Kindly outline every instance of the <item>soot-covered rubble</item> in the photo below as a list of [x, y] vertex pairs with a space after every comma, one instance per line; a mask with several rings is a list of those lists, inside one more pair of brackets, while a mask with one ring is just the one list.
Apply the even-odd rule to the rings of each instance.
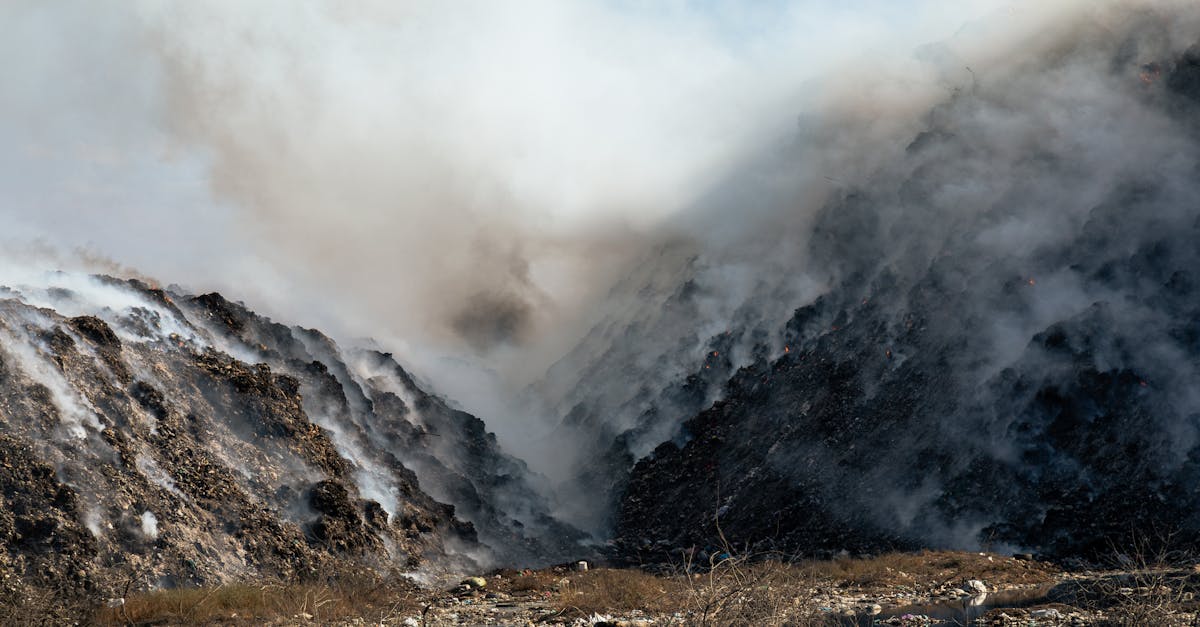
[[118, 595], [131, 589], [266, 579], [293, 581], [327, 577], [347, 569], [385, 574], [412, 571], [427, 563], [534, 562], [570, 552], [578, 534], [552, 520], [529, 486], [525, 465], [501, 452], [481, 421], [422, 389], [390, 355], [368, 349], [344, 349], [317, 331], [279, 325], [213, 293], [194, 297], [153, 288], [139, 281], [57, 273], [47, 275], [45, 285], [9, 285], [0, 301], [0, 561], [6, 594], [18, 599], [29, 587]]
[[[1200, 366], [1200, 297], [1195, 278], [1200, 262], [1200, 207], [1191, 188], [1199, 169], [1200, 47], [1146, 66], [1136, 59], [1145, 31], [1123, 39], [1109, 32], [1101, 45], [1088, 44], [1014, 72], [1012, 77], [960, 91], [932, 112], [901, 158], [862, 185], [841, 188], [817, 215], [801, 266], [829, 282], [821, 296], [794, 311], [774, 345], [760, 343], [718, 391], [719, 401], [688, 415], [675, 437], [639, 460], [622, 486], [616, 530], [618, 553], [633, 561], [670, 559], [681, 550], [770, 549], [787, 555], [868, 552], [924, 546], [982, 547], [1094, 558], [1135, 541], [1183, 546], [1200, 539], [1200, 424], [1192, 393]], [[1009, 133], [1046, 123], [1037, 111], [1059, 86], [1035, 77], [1081, 68], [1122, 91], [1124, 117], [1101, 119], [1108, 126], [1080, 128], [1067, 118], [1054, 121], [1054, 138], [1085, 152], [1088, 139], [1107, 132], [1124, 138], [1123, 151], [1110, 154], [1026, 152], [1018, 162], [1003, 165], [989, 149], [989, 116], [1010, 115]], [[996, 174], [983, 209], [966, 208], [961, 169], [977, 162], [1011, 169], [1014, 176]], [[1014, 222], [1034, 223], [1047, 215], [1064, 220], [1055, 231], [997, 240]], [[1172, 131], [1142, 138], [1132, 130], [1141, 114]], [[1087, 164], [1112, 162], [1113, 179], [1089, 182]], [[704, 377], [722, 349], [717, 335], [693, 377]]]

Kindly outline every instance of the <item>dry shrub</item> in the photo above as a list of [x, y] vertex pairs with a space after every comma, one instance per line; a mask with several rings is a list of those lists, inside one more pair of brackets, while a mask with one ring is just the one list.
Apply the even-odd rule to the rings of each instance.
[[1160, 571], [1156, 572], [1141, 572], [1118, 578], [1105, 579], [1097, 584], [1100, 600], [1092, 606], [1103, 608], [1098, 612], [1102, 617], [1095, 623], [1103, 627], [1139, 627], [1147, 625], [1170, 627], [1200, 626], [1200, 616], [1194, 613], [1197, 609], [1191, 601], [1194, 593], [1187, 591], [1186, 577]]
[[715, 562], [703, 572], [684, 576], [689, 585], [687, 605], [681, 617], [682, 624], [706, 626], [769, 626], [780, 625], [803, 626], [828, 624], [829, 617], [817, 611], [813, 600], [815, 580], [811, 571], [803, 566], [760, 556], [743, 555], [729, 557]]
[[1169, 549], [1172, 544], [1170, 535], [1151, 537], [1142, 535], [1134, 537], [1124, 549], [1113, 548], [1114, 562], [1122, 572], [1078, 585], [1076, 603], [1097, 613], [1101, 617], [1096, 623], [1105, 627], [1139, 627], [1143, 625], [1161, 625], [1165, 627], [1200, 627], [1200, 605], [1197, 601], [1197, 594], [1200, 590], [1200, 582], [1194, 568], [1194, 555], [1189, 551], [1173, 551]]

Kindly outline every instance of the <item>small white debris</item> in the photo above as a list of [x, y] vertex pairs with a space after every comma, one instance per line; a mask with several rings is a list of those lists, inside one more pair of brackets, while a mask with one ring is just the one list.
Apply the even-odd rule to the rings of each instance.
[[985, 594], [989, 592], [988, 586], [979, 580], [968, 580], [963, 588], [967, 592], [973, 594]]
[[581, 560], [575, 563], [575, 570], [581, 572], [586, 572], [589, 567], [588, 561]]

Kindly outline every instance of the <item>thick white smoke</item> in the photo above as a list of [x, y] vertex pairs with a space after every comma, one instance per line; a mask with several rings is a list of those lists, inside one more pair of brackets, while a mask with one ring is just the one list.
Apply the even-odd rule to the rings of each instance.
[[[515, 390], [539, 377], [600, 319], [619, 319], [629, 300], [607, 298], [614, 283], [669, 244], [674, 264], [702, 255], [710, 300], [695, 320], [700, 340], [737, 314], [739, 304], [780, 276], [790, 277], [765, 317], [782, 316], [822, 286], [793, 262], [802, 257], [809, 221], [828, 193], [856, 184], [901, 152], [930, 107], [982, 76], [993, 77], [1045, 53], [1077, 28], [1112, 26], [1116, 8], [1186, 8], [1175, 0], [831, 2], [808, 0], [749, 7], [737, 2], [673, 3], [649, 7], [623, 1], [431, 2], [120, 2], [56, 5], [29, 0], [0, 7], [7, 34], [0, 47], [13, 62], [0, 72], [7, 88], [0, 95], [0, 176], [8, 192], [0, 203], [6, 234], [91, 260], [100, 257], [199, 291], [216, 288], [269, 314], [344, 335], [372, 335], [424, 367], [436, 386], [488, 419], [504, 443], [537, 464], [538, 411], [511, 402]], [[556, 402], [596, 354], [586, 343], [546, 393]], [[662, 297], [633, 292], [630, 301]]]
[[928, 89], [928, 77], [905, 72], [917, 44], [943, 39], [979, 15], [1019, 22], [1048, 12], [1028, 5], [999, 12], [1000, 2], [856, 3], [797, 2], [751, 9], [738, 3], [672, 4], [651, 8], [618, 2], [368, 2], [220, 2], [168, 7], [157, 2], [55, 6], [30, 1], [5, 5], [8, 55], [28, 62], [8, 67], [4, 100], [8, 189], [3, 208], [11, 232], [63, 248], [86, 247], [155, 276], [228, 290], [260, 307], [387, 339], [488, 353], [508, 377], [533, 377], [578, 337], [590, 306], [661, 229], [688, 225], [687, 210], [763, 143], [787, 136], [798, 114], [843, 98], [850, 81], [814, 82], [851, 68], [897, 73], [888, 81], [872, 81], [870, 100], [885, 114], [889, 101]]

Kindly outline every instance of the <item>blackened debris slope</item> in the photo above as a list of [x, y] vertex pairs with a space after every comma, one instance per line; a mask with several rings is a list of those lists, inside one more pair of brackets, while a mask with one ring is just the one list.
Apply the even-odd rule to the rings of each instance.
[[[1200, 300], [1195, 273], [1200, 264], [1200, 209], [1194, 184], [1200, 174], [1199, 106], [1195, 48], [1180, 57], [1155, 59], [1152, 73], [1126, 53], [1136, 41], [1114, 40], [1106, 46], [1067, 51], [1059, 58], [962, 91], [932, 112], [904, 155], [865, 184], [841, 190], [816, 219], [803, 264], [821, 274], [830, 286], [821, 297], [795, 311], [771, 356], [751, 359], [729, 379], [718, 402], [683, 422], [683, 436], [637, 461], [624, 492], [615, 533], [622, 552], [634, 560], [694, 546], [714, 551], [725, 542], [806, 554], [926, 546], [1022, 548], [1054, 555], [1099, 555], [1135, 536], [1189, 542], [1200, 536], [1200, 409], [1193, 390], [1200, 371]], [[1070, 72], [1089, 72], [1088, 79], [1111, 87], [1122, 115], [1093, 117], [1082, 110], [1047, 123], [1044, 109], [1061, 89], [1046, 74], [1060, 78]], [[1029, 137], [1028, 146], [1011, 156], [995, 152], [998, 131], [989, 122], [1003, 115], [1006, 137], [1049, 132], [1061, 145]], [[1095, 137], [1120, 137], [1119, 152]]]
[[549, 517], [549, 506], [530, 484], [531, 475], [524, 463], [504, 453], [481, 419], [449, 406], [444, 400], [422, 388], [391, 354], [367, 348], [342, 348], [317, 330], [283, 326], [213, 294], [182, 299], [193, 318], [209, 328], [219, 340], [234, 343], [230, 350], [252, 353], [253, 359], [276, 365], [297, 379], [308, 415], [335, 435], [334, 440], [352, 459], [386, 508], [398, 489], [403, 494], [424, 490], [442, 502], [452, 503], [458, 517], [469, 523], [500, 561], [525, 563], [566, 559], [577, 551], [581, 534]]
[[[315, 580], [343, 571], [387, 573], [413, 570], [433, 561], [445, 568], [474, 559], [515, 560], [555, 554], [520, 519], [562, 530], [553, 546], [568, 552], [574, 533], [550, 519], [532, 497], [517, 512], [499, 507], [500, 494], [512, 494], [513, 503], [530, 494], [525, 466], [502, 453], [476, 417], [454, 411], [419, 387], [389, 356], [343, 350], [319, 332], [278, 325], [217, 294], [192, 297], [153, 288], [141, 282], [60, 273], [47, 276], [45, 285], [12, 285], [0, 302], [0, 560], [5, 598], [19, 599], [27, 587], [87, 592], [97, 599], [118, 596], [131, 581], [133, 588], [211, 584], [248, 579]], [[480, 465], [472, 472], [442, 463], [446, 458]]]

